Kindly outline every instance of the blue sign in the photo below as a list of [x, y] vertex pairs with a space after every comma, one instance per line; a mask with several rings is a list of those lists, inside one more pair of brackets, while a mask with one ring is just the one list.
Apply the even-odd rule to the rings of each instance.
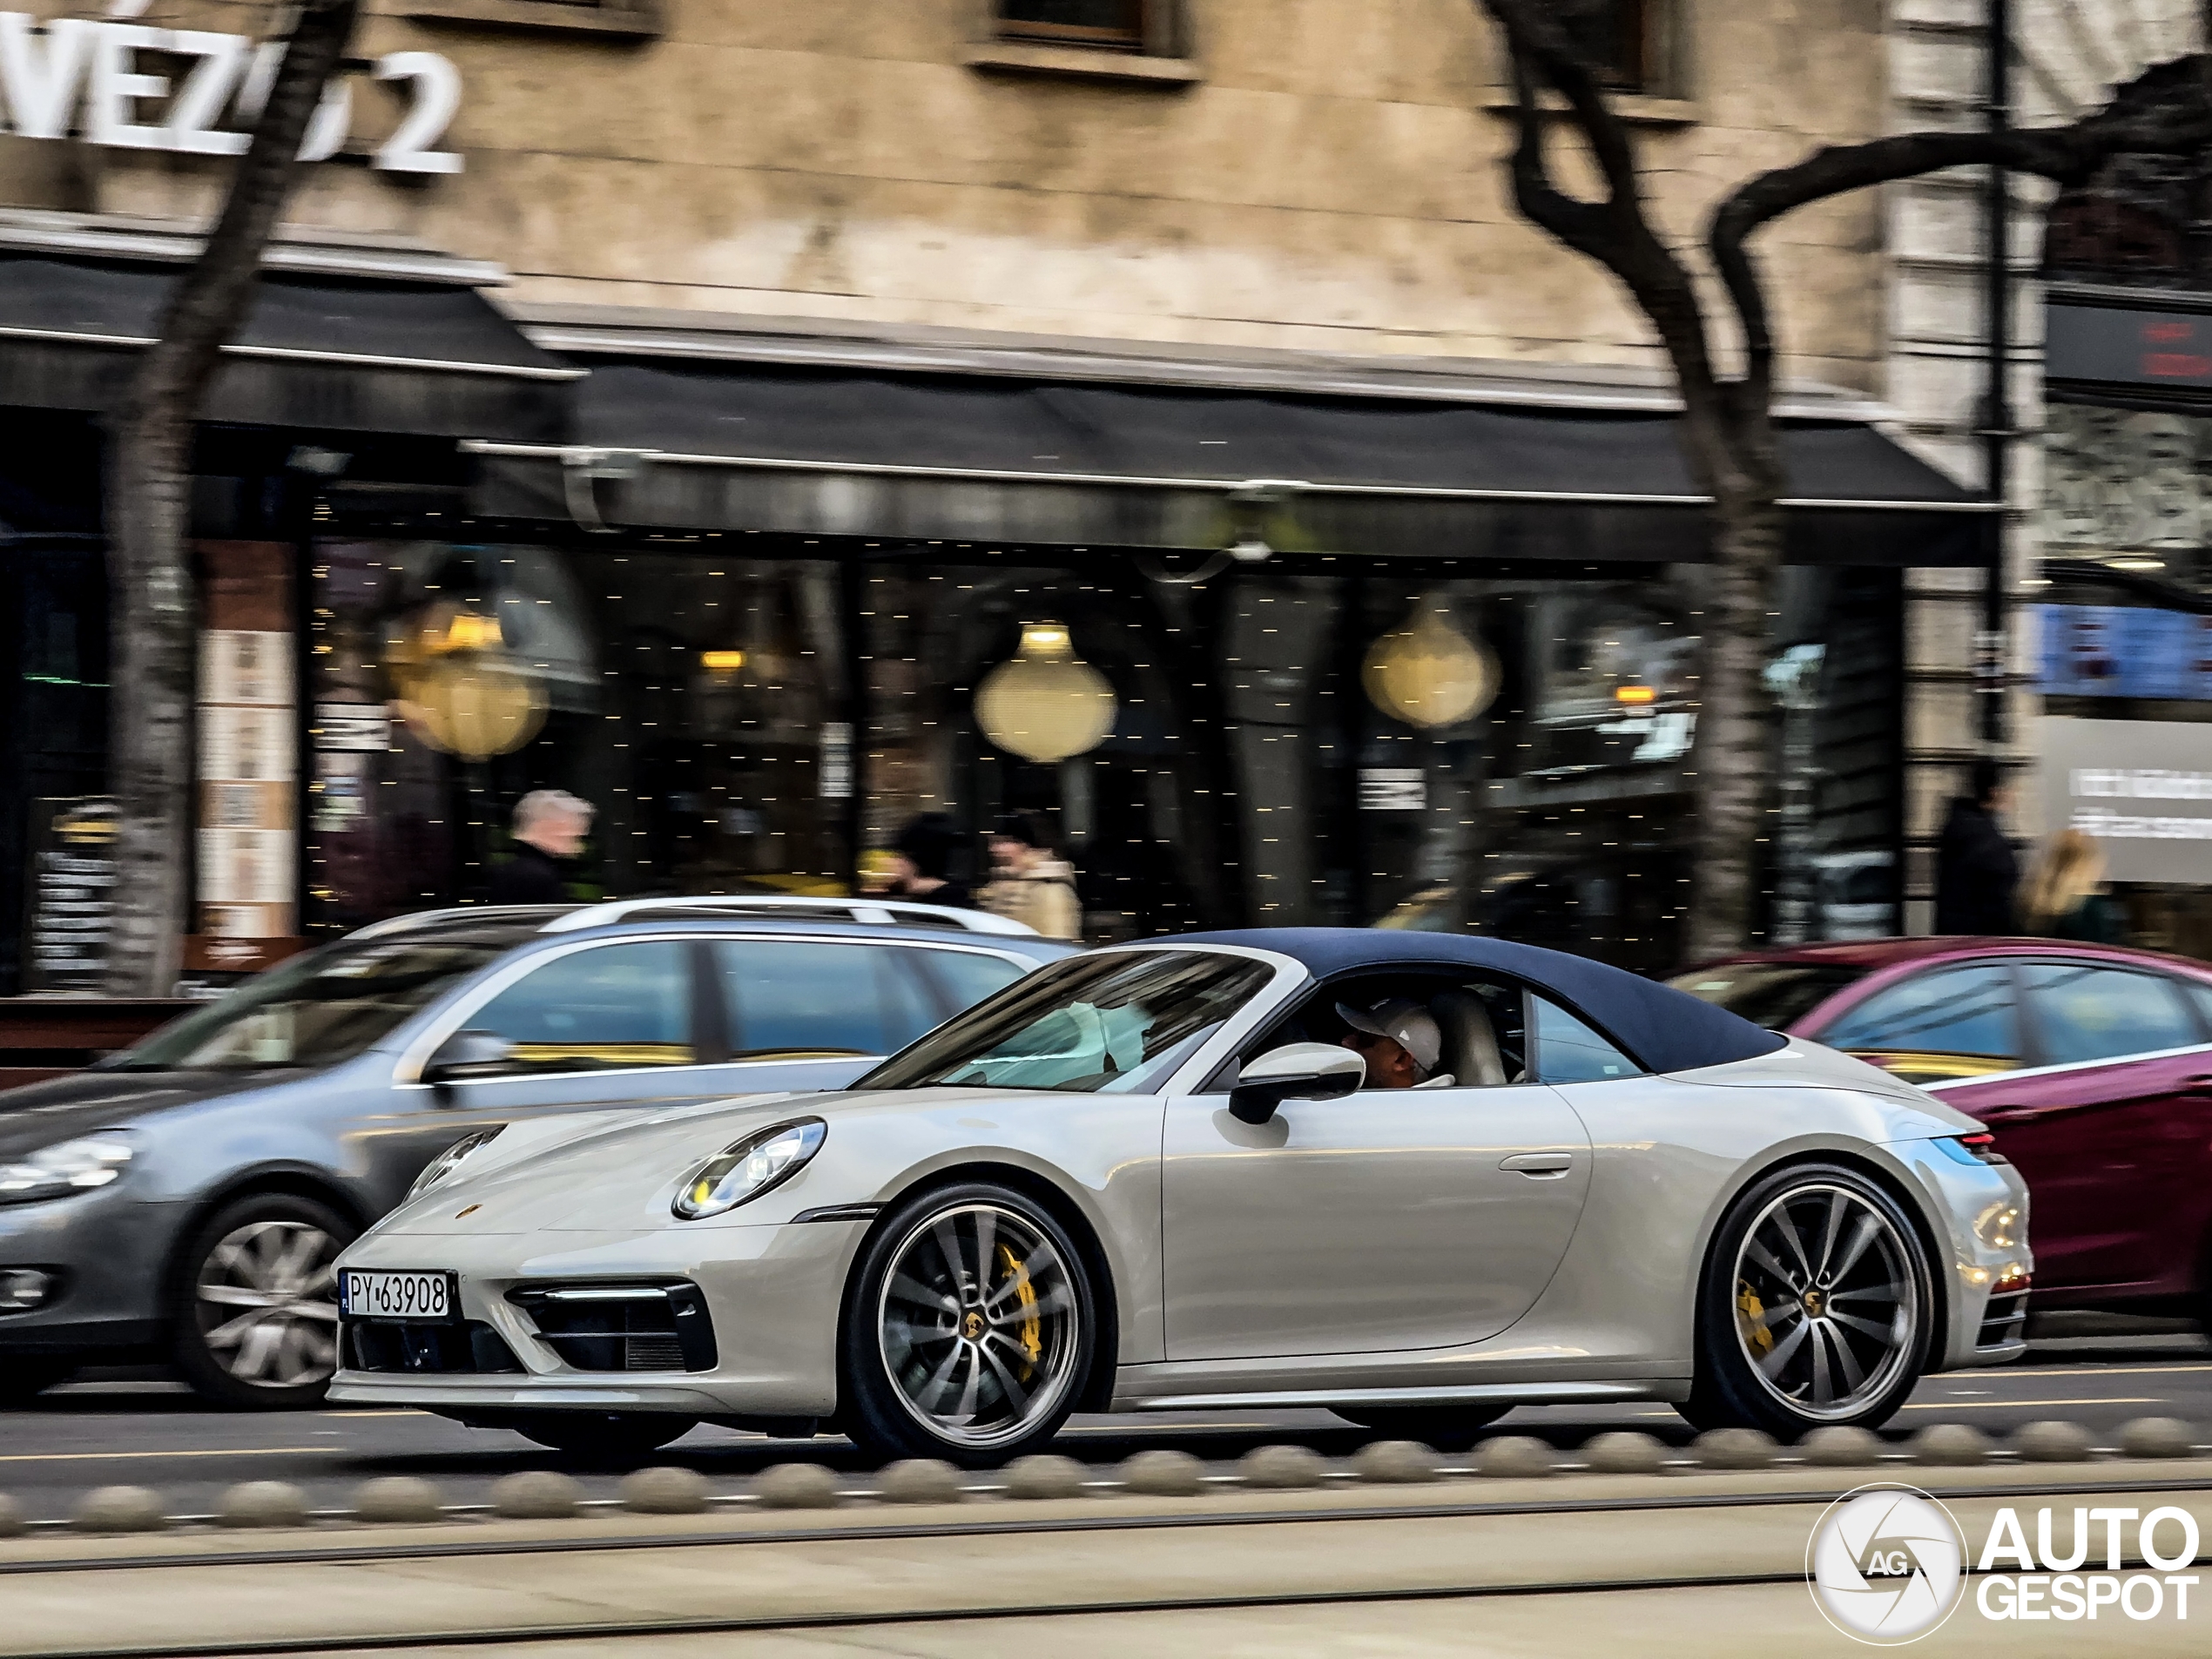
[[2037, 690], [2046, 695], [2212, 701], [2212, 617], [2138, 607], [2046, 604], [2036, 607], [2041, 645]]

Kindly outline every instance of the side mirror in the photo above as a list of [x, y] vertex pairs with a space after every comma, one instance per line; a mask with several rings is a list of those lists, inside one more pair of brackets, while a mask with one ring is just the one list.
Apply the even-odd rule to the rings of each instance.
[[513, 1045], [504, 1038], [487, 1030], [464, 1028], [451, 1035], [432, 1055], [421, 1073], [422, 1081], [436, 1087], [461, 1081], [502, 1075], [513, 1068]]
[[1240, 1121], [1255, 1125], [1267, 1122], [1284, 1101], [1293, 1099], [1333, 1100], [1355, 1092], [1366, 1081], [1366, 1065], [1363, 1056], [1350, 1049], [1320, 1043], [1301, 1042], [1259, 1055], [1242, 1070], [1231, 1093], [1230, 1112]]

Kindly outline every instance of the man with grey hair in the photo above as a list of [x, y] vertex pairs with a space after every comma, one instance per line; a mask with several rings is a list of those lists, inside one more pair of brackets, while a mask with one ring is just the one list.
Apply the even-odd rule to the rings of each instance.
[[555, 903], [565, 900], [569, 867], [581, 849], [597, 813], [591, 804], [561, 789], [539, 789], [528, 793], [516, 804], [512, 819], [513, 856], [492, 873], [490, 902], [503, 905]]

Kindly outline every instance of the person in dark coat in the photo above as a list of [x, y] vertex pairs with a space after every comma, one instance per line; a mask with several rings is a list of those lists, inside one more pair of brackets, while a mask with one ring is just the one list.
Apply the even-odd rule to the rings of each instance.
[[494, 870], [489, 885], [490, 902], [500, 905], [554, 904], [566, 900], [569, 875], [589, 833], [597, 811], [590, 803], [564, 791], [549, 789], [531, 792], [516, 803], [512, 821], [513, 850], [510, 858]]
[[1998, 764], [1986, 759], [1975, 762], [1970, 779], [1970, 792], [1953, 799], [1938, 851], [1934, 932], [1939, 934], [2011, 934], [2019, 932], [2014, 907], [2020, 873], [2017, 858], [1999, 819], [2010, 805], [2010, 789]]
[[902, 828], [894, 842], [888, 878], [872, 887], [873, 891], [934, 905], [968, 908], [975, 907], [971, 890], [954, 875], [954, 862], [968, 840], [947, 813], [931, 813], [917, 816]]

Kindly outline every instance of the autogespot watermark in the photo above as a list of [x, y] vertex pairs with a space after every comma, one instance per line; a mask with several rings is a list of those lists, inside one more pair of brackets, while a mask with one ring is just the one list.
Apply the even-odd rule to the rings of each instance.
[[2006, 1621], [2188, 1618], [2200, 1538], [2196, 1518], [2180, 1507], [2076, 1507], [2068, 1517], [2063, 1509], [2000, 1507], [1977, 1554], [1952, 1512], [1932, 1496], [1914, 1487], [1882, 1482], [1858, 1488], [1831, 1503], [1815, 1525], [1808, 1547], [1805, 1570], [1817, 1606], [1837, 1629], [1861, 1642], [1888, 1647], [1913, 1642], [1937, 1629], [1968, 1598], [1981, 1618]]

